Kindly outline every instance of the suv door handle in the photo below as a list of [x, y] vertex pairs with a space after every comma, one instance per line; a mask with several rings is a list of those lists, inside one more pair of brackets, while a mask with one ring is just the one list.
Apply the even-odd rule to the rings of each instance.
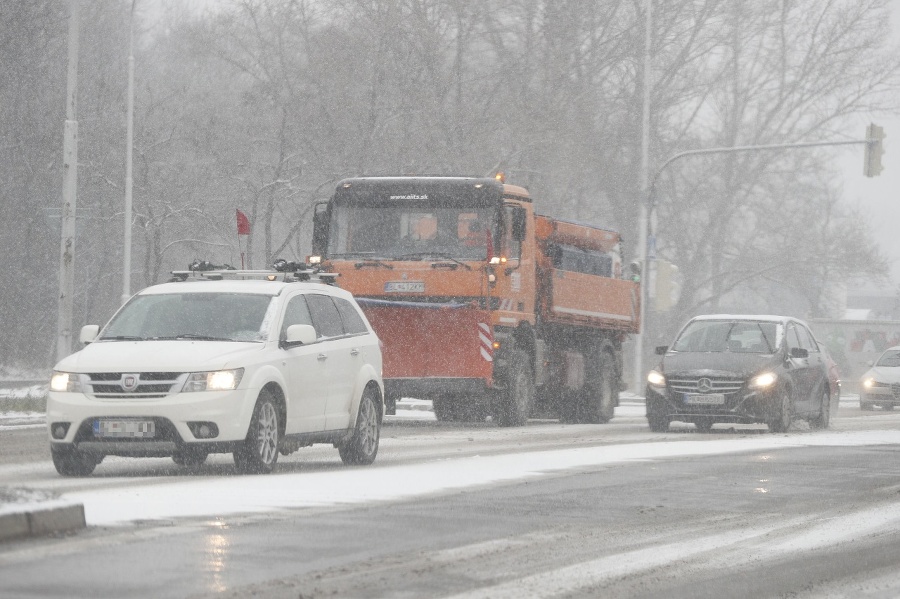
[[323, 361], [327, 359], [327, 355], [323, 353], [321, 353], [317, 355], [317, 359], [320, 361]]
[[350, 352], [351, 355], [354, 356], [358, 355], [360, 352], [358, 348], [353, 348]]

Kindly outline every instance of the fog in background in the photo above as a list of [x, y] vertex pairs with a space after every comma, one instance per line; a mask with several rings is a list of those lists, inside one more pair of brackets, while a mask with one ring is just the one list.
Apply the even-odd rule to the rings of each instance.
[[[636, 258], [643, 70], [643, 2], [542, 0], [252, 0], [208, 2], [136, 0], [134, 13], [135, 53], [133, 291], [161, 281], [196, 258], [239, 265], [242, 251], [250, 265], [261, 268], [277, 257], [301, 260], [309, 251], [312, 207], [344, 176], [390, 174], [507, 174], [508, 181], [529, 187], [539, 212], [617, 229], [626, 236], [628, 260]], [[717, 155], [679, 160], [660, 174], [657, 190], [657, 256], [677, 266], [681, 291], [672, 310], [660, 314], [648, 305], [647, 345], [668, 340], [673, 328], [697, 312], [782, 312], [805, 318], [838, 315], [847, 282], [864, 280], [892, 290], [891, 270], [900, 257], [900, 243], [888, 224], [896, 221], [900, 149], [890, 149], [900, 135], [896, 20], [898, 0], [676, 0], [654, 3], [651, 103], [651, 171], [680, 151], [711, 147], [861, 139], [869, 121], [884, 125], [888, 138], [882, 176], [862, 178], [863, 146]], [[59, 0], [7, 3], [0, 11], [0, 247], [5, 265], [0, 271], [0, 368], [50, 368], [55, 352], [69, 2]], [[104, 322], [121, 303], [127, 62], [131, 1], [81, 0], [78, 97], [79, 151], [75, 325]], [[249, 215], [253, 234], [237, 243], [235, 208]]]

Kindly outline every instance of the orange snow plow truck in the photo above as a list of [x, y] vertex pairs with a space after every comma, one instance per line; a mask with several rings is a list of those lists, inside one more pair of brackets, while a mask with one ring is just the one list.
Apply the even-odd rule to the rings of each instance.
[[431, 399], [439, 421], [481, 421], [489, 415], [501, 426], [522, 426], [530, 416], [558, 417], [565, 422], [603, 423], [611, 419], [618, 400], [622, 370], [622, 340], [639, 330], [639, 284], [623, 279], [619, 233], [535, 214], [527, 189], [489, 178], [439, 177], [372, 177], [342, 180], [330, 200], [316, 205], [311, 264], [339, 275], [338, 284], [354, 294], [383, 344], [383, 373], [388, 413], [392, 413], [400, 396]]

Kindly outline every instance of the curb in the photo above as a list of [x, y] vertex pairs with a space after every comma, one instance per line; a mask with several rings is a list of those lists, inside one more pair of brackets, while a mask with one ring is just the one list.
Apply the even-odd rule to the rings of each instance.
[[86, 527], [85, 513], [83, 504], [52, 498], [49, 501], [47, 495], [38, 492], [19, 489], [0, 489], [0, 541], [39, 536], [82, 529]]

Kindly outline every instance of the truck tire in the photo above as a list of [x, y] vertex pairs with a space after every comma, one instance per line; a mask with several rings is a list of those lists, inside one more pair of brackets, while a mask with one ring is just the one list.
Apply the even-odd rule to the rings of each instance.
[[608, 423], [613, 417], [616, 405], [618, 401], [618, 388], [612, 358], [608, 352], [601, 352], [600, 361], [597, 368], [590, 374], [591, 378], [586, 384], [582, 407], [583, 421], [587, 423], [598, 424]]
[[498, 424], [503, 427], [524, 426], [530, 414], [531, 408], [534, 402], [535, 391], [533, 369], [527, 354], [521, 350], [513, 350], [510, 356], [505, 387], [500, 393], [497, 415]]
[[440, 422], [451, 422], [455, 421], [456, 417], [452, 398], [446, 395], [432, 398], [432, 405], [436, 420]]

